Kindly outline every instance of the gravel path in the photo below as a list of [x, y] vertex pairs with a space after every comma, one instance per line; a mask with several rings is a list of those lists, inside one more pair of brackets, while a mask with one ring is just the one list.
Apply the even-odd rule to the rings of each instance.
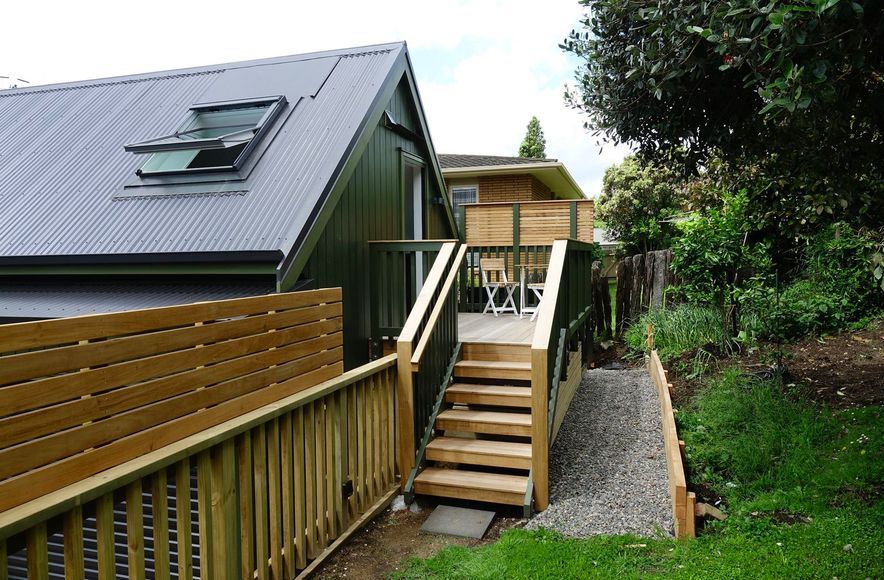
[[673, 526], [658, 398], [650, 378], [643, 369], [613, 370], [594, 369], [586, 372], [566, 416], [550, 455], [550, 504], [547, 510], [535, 516], [526, 527], [553, 529], [570, 536], [584, 537], [596, 534], [613, 534], [632, 533], [649, 537], [662, 532], [671, 535]]

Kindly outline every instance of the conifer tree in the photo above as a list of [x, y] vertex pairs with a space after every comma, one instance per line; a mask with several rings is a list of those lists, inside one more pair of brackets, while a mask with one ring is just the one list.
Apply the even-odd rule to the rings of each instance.
[[543, 131], [536, 116], [533, 116], [527, 126], [527, 132], [520, 146], [518, 156], [525, 158], [545, 158], [546, 154], [545, 150], [546, 142]]

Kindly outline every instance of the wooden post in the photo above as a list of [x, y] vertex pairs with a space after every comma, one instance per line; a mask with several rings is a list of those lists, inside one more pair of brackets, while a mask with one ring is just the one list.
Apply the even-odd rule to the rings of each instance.
[[642, 311], [648, 311], [651, 307], [651, 298], [653, 291], [655, 261], [657, 252], [651, 251], [644, 255], [645, 270], [644, 287], [642, 295]]
[[632, 257], [633, 266], [630, 305], [631, 316], [629, 322], [636, 322], [643, 311], [643, 303], [642, 299], [645, 276], [645, 264], [644, 255], [638, 254]]
[[[520, 246], [520, 203], [513, 203], [513, 227], [512, 236], [514, 256], [513, 265], [513, 275], [516, 281], [523, 285], [526, 282], [521, 279], [521, 266], [522, 264]], [[520, 312], [522, 307], [521, 300], [521, 292], [514, 297]]]
[[569, 238], [577, 240], [577, 202], [573, 200], [570, 204], [570, 233]]
[[414, 417], [414, 407], [413, 378], [411, 366], [412, 350], [412, 342], [400, 340], [397, 344], [398, 359], [397, 364], [398, 374], [397, 389], [398, 419], [400, 459], [400, 490], [404, 492], [404, 488], [410, 473], [415, 464]]
[[631, 316], [631, 303], [632, 271], [633, 263], [631, 258], [625, 258], [619, 262], [617, 269], [616, 311], [617, 315], [616, 332], [618, 336], [622, 335], [628, 325], [627, 323]]
[[549, 438], [548, 412], [549, 398], [548, 387], [548, 351], [544, 349], [532, 349], [531, 357], [532, 410], [531, 414], [532, 422], [532, 473], [534, 489], [535, 509], [541, 512], [548, 507], [549, 496], [548, 482]]

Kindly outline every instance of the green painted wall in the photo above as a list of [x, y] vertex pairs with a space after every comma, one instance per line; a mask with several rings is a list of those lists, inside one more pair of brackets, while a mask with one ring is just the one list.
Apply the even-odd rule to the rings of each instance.
[[[371, 139], [300, 277], [315, 279], [317, 287], [339, 286], [343, 287], [345, 366], [352, 368], [368, 361], [370, 327], [369, 308], [369, 263], [368, 240], [402, 240], [403, 205], [401, 175], [401, 150], [416, 155], [429, 163], [428, 154], [422, 143], [416, 143], [382, 126], [383, 122], [374, 129]], [[429, 200], [443, 194], [430, 176], [431, 171], [425, 171], [425, 225], [427, 238], [455, 238], [444, 215], [444, 206], [432, 204]], [[387, 106], [396, 121], [416, 133], [420, 133], [418, 117], [407, 86], [403, 81], [398, 87]]]

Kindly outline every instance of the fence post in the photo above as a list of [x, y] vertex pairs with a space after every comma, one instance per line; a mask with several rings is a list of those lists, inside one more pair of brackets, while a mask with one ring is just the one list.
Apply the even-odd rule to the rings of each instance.
[[577, 202], [573, 200], [570, 204], [570, 238], [577, 239]]

